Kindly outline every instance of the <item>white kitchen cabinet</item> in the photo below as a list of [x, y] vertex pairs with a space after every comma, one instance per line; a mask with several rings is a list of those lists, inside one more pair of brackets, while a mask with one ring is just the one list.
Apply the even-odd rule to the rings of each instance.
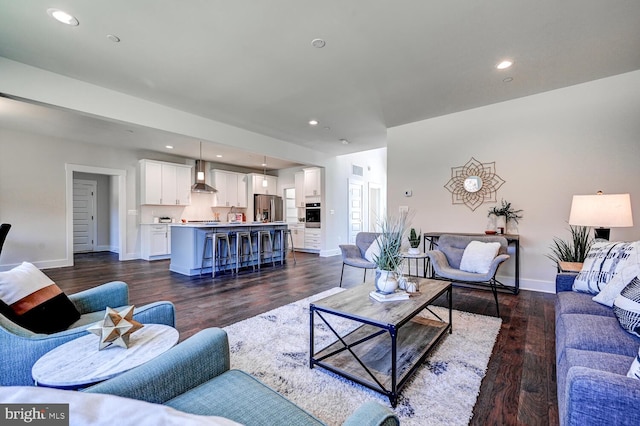
[[304, 170], [304, 191], [305, 197], [312, 197], [321, 196], [321, 168], [309, 168]]
[[288, 226], [291, 232], [292, 239], [294, 247], [296, 251], [301, 250], [305, 248], [305, 227], [304, 223], [289, 224]]
[[169, 258], [171, 253], [171, 237], [169, 225], [165, 224], [141, 224], [141, 257], [146, 260], [153, 260]]
[[191, 172], [191, 166], [156, 161], [143, 159], [139, 161], [140, 169], [140, 204], [157, 205], [190, 205]]
[[304, 235], [304, 242], [305, 240], [304, 248], [309, 249], [316, 250], [320, 250], [321, 246], [321, 229], [317, 228], [305, 228]]
[[180, 166], [176, 166], [176, 204], [181, 205], [190, 205], [191, 203], [192, 170], [192, 166], [182, 166], [178, 165]]
[[305, 181], [304, 170], [299, 172], [295, 173], [295, 203], [296, 207], [301, 208], [305, 208], [306, 204], [305, 197]]
[[244, 174], [221, 170], [212, 170], [213, 180], [213, 184], [217, 191], [214, 196], [214, 207], [230, 207], [234, 206], [243, 208], [247, 208], [247, 176]]
[[253, 189], [253, 193], [256, 194], [277, 195], [277, 177], [273, 176], [266, 175], [267, 187], [263, 186], [264, 175], [254, 174], [252, 175]]

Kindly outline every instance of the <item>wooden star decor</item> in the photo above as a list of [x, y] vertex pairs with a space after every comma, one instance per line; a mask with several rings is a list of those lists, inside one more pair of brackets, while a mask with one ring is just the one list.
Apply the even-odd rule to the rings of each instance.
[[134, 309], [133, 305], [118, 312], [107, 306], [105, 316], [103, 320], [88, 328], [87, 330], [100, 337], [99, 346], [100, 350], [116, 345], [124, 348], [128, 348], [130, 335], [144, 326], [132, 318]]

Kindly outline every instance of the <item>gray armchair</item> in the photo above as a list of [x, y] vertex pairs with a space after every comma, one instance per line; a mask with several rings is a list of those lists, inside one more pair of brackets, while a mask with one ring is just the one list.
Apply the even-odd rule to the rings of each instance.
[[[432, 278], [448, 280], [454, 283], [486, 284], [490, 286], [492, 292], [496, 303], [497, 315], [500, 316], [499, 306], [497, 292], [497, 285], [502, 285], [495, 277], [498, 268], [502, 263], [511, 257], [507, 254], [508, 241], [503, 237], [497, 236], [473, 236], [451, 235], [441, 235], [437, 241], [438, 249], [425, 252], [430, 260], [432, 268]], [[467, 246], [471, 241], [492, 242], [499, 242], [500, 246], [498, 254], [493, 260], [487, 273], [473, 273], [460, 270], [460, 265], [464, 251]]]
[[[105, 310], [107, 306], [117, 309], [129, 305], [128, 290], [127, 283], [115, 281], [68, 296], [81, 314], [80, 319], [73, 324], [66, 330], [51, 334], [41, 334], [32, 332], [18, 325], [5, 316], [0, 314], [0, 358], [2, 362], [0, 373], [0, 385], [4, 386], [23, 385], [33, 385], [33, 380], [31, 374], [31, 368], [40, 357], [52, 349], [66, 342], [87, 334], [86, 329], [92, 324], [104, 318]], [[136, 307], [133, 318], [142, 323], [154, 323], [175, 326], [175, 309], [171, 302], [163, 301]]]
[[356, 236], [356, 244], [340, 245], [343, 261], [340, 282], [340, 288], [342, 285], [344, 270], [344, 266], [348, 265], [356, 268], [360, 268], [364, 269], [364, 277], [363, 282], [366, 281], [366, 273], [367, 269], [375, 269], [376, 267], [375, 263], [370, 262], [364, 257], [367, 250], [380, 234], [371, 232], [359, 232]]

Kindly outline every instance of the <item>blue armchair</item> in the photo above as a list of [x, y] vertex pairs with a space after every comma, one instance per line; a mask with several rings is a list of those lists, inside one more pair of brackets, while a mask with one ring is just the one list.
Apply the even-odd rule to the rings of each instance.
[[[165, 405], [187, 413], [210, 416], [220, 416], [248, 426], [254, 425], [321, 426], [325, 424], [255, 378], [240, 370], [230, 370], [230, 356], [227, 335], [223, 329], [210, 328], [201, 331], [151, 361], [115, 377], [83, 390], [85, 392], [107, 394]], [[344, 426], [399, 426], [399, 419], [391, 410], [373, 401], [367, 401], [345, 420]]]
[[[18, 325], [0, 314], [0, 358], [2, 362], [0, 373], [0, 385], [4, 386], [15, 385], [33, 385], [31, 374], [31, 368], [40, 357], [52, 349], [68, 341], [85, 335], [87, 327], [103, 318], [107, 306], [117, 309], [129, 305], [128, 288], [126, 283], [119, 281], [115, 281], [68, 296], [81, 314], [80, 319], [70, 326], [67, 330], [51, 334], [41, 334], [32, 332]], [[134, 317], [138, 321], [142, 323], [154, 323], [175, 326], [175, 309], [171, 302], [163, 301], [136, 307]]]
[[344, 266], [348, 265], [352, 267], [364, 269], [364, 275], [363, 282], [366, 281], [366, 273], [367, 269], [375, 269], [376, 265], [365, 258], [365, 254], [369, 247], [373, 244], [380, 233], [368, 232], [359, 232], [356, 236], [355, 244], [338, 245], [341, 251], [343, 261], [340, 282], [340, 288], [342, 285], [344, 270]]

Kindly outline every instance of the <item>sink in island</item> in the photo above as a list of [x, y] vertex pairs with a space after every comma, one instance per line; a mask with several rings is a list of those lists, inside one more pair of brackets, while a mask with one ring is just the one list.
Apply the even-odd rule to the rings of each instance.
[[[287, 230], [288, 226], [285, 222], [257, 223], [248, 222], [228, 223], [207, 222], [209, 223], [192, 223], [174, 224], [170, 225], [171, 233], [171, 252], [170, 271], [189, 276], [199, 275], [201, 271], [201, 265], [205, 236], [208, 232], [223, 232], [235, 236], [235, 232], [264, 230], [275, 231], [274, 243], [276, 247], [276, 261], [279, 262], [281, 253], [279, 249], [283, 243], [286, 255], [287, 243], [287, 238], [280, 239], [281, 235], [279, 231]], [[257, 265], [256, 257], [257, 253], [256, 238], [252, 238], [254, 257], [250, 262], [243, 262], [243, 266]], [[211, 274], [211, 267], [212, 263], [209, 259], [202, 270], [202, 274]], [[230, 240], [232, 247], [232, 262], [236, 262], [234, 258], [236, 240], [233, 236]], [[262, 263], [271, 263], [271, 259], [267, 257]], [[211, 256], [210, 247], [207, 256]]]

